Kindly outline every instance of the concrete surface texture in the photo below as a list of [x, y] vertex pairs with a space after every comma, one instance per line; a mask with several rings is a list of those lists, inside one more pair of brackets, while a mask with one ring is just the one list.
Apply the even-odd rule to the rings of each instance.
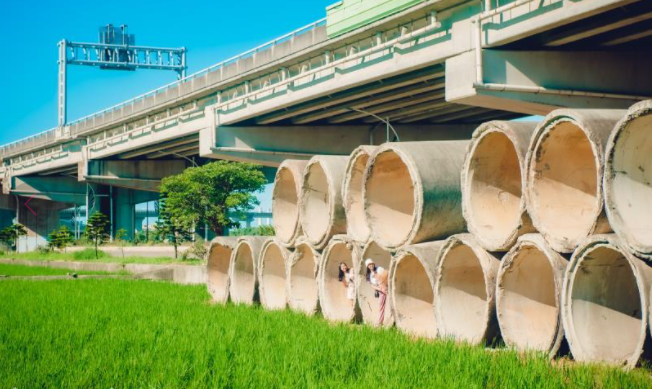
[[531, 137], [538, 123], [532, 122], [491, 121], [483, 124], [476, 129], [472, 137], [461, 174], [462, 210], [469, 231], [475, 236], [482, 247], [489, 251], [505, 251], [511, 248], [520, 235], [535, 231], [527, 211], [525, 198], [522, 193], [523, 179], [526, 171], [525, 160]]
[[651, 266], [622, 249], [616, 235], [610, 234], [592, 236], [581, 243], [574, 253], [565, 274], [562, 301], [563, 306], [562, 317], [565, 332], [574, 360], [586, 362], [603, 362], [631, 367], [636, 365], [648, 340], [647, 316], [650, 305], [652, 270]]
[[633, 254], [651, 259], [652, 247], [652, 143], [652, 104], [650, 100], [633, 105], [626, 114], [615, 126], [608, 141], [604, 177], [604, 192], [607, 215], [613, 229], [618, 236], [628, 247]]
[[365, 170], [371, 154], [377, 149], [377, 146], [360, 146], [351, 153], [347, 168], [342, 190], [343, 204], [347, 219], [347, 234], [355, 240], [362, 243], [367, 242], [370, 236], [370, 230], [365, 218], [363, 192], [363, 182]]
[[345, 176], [345, 171], [349, 158], [345, 156], [327, 156], [317, 155], [310, 160], [304, 171], [300, 204], [300, 219], [303, 230], [308, 242], [316, 249], [321, 249], [325, 247], [333, 235], [346, 233], [346, 218], [342, 203], [342, 197], [341, 193], [343, 180]]
[[[106, 246], [101, 246], [100, 249], [110, 255], [116, 257], [122, 257], [123, 252], [125, 256], [134, 256], [151, 258], [154, 257], [167, 257], [174, 258], [174, 247], [170, 246], [141, 246], [123, 247], [108, 245]], [[71, 252], [84, 250], [88, 247], [68, 247], [67, 250]], [[180, 255], [188, 250], [189, 246], [178, 246], [178, 254]]]
[[469, 141], [428, 141], [418, 142], [386, 143], [379, 147], [370, 158], [364, 178], [364, 204], [367, 222], [371, 230], [372, 238], [383, 247], [390, 249], [396, 249], [402, 246], [446, 237], [466, 230], [461, 208], [460, 173]]
[[207, 264], [207, 287], [208, 291], [212, 297], [213, 301], [224, 304], [228, 301], [229, 295], [229, 290], [230, 282], [229, 271], [232, 253], [237, 241], [237, 237], [216, 237], [210, 243], [206, 258]]
[[560, 300], [564, 274], [568, 261], [560, 254], [551, 249], [540, 234], [525, 234], [519, 238], [517, 243], [503, 258], [497, 275], [496, 302], [497, 317], [503, 339], [507, 346], [523, 351], [533, 350], [545, 352], [552, 358], [557, 354], [563, 340], [563, 327], [560, 319], [561, 307]]
[[[386, 271], [390, 271], [392, 255], [390, 251], [384, 249], [371, 239], [363, 248], [360, 252], [359, 264], [357, 269], [359, 286], [357, 295], [358, 305], [360, 309], [364, 323], [374, 326], [378, 326], [380, 313], [379, 298], [375, 296], [375, 290], [371, 282], [366, 279], [367, 269], [365, 263], [369, 258], [377, 267], [381, 267]], [[383, 326], [391, 326], [394, 322], [387, 295], [387, 301], [384, 312], [385, 312]]]
[[625, 114], [625, 110], [582, 110], [560, 109], [549, 113], [539, 125], [533, 135], [527, 157], [528, 171], [526, 185], [522, 192], [527, 194], [527, 206], [534, 225], [554, 249], [560, 252], [569, 253], [573, 251], [580, 241], [593, 234], [612, 232], [604, 211], [602, 191], [602, 176], [604, 168], [605, 149], [609, 136], [615, 125]]
[[278, 239], [271, 237], [266, 240], [261, 250], [258, 270], [259, 272], [259, 293], [261, 304], [266, 308], [271, 310], [280, 309], [285, 309], [287, 305], [286, 281], [287, 275], [287, 264], [291, 255], [291, 251], [283, 246]]
[[436, 262], [444, 241], [436, 241], [407, 246], [397, 252], [392, 261], [389, 279], [390, 293], [390, 304], [396, 326], [402, 331], [410, 335], [420, 337], [433, 338], [437, 337], [437, 326], [433, 310], [434, 292], [434, 286], [436, 278]]
[[274, 183], [272, 204], [273, 212], [273, 225], [277, 236], [282, 244], [287, 247], [291, 247], [302, 232], [299, 220], [299, 203], [303, 173], [308, 161], [302, 160], [285, 160], [279, 167], [276, 174]]
[[261, 249], [267, 237], [255, 236], [244, 236], [239, 238], [231, 256], [230, 262], [230, 287], [229, 289], [231, 301], [238, 303], [250, 305], [259, 301], [259, 296], [258, 283], [259, 285], [258, 270]]
[[332, 238], [322, 254], [320, 265], [320, 271], [318, 281], [318, 285], [320, 304], [323, 315], [327, 320], [338, 322], [353, 322], [359, 317], [359, 310], [356, 303], [356, 292], [358, 285], [356, 274], [352, 277], [353, 293], [348, 296], [348, 286], [344, 285], [343, 281], [339, 280], [339, 271], [341, 262], [355, 273], [358, 266], [358, 261], [360, 257], [360, 249], [354, 241], [345, 235], [337, 235]]
[[434, 309], [439, 336], [467, 342], [473, 344], [490, 343], [501, 335], [497, 322], [495, 304], [495, 288], [496, 276], [500, 262], [498, 258], [483, 249], [471, 234], [456, 234], [446, 240], [440, 253], [436, 270], [436, 280], [434, 288]]
[[311, 246], [303, 237], [296, 241], [295, 249], [289, 260], [287, 278], [287, 293], [289, 306], [293, 309], [304, 313], [310, 316], [320, 312], [320, 306], [318, 294], [318, 282], [319, 266], [322, 253], [314, 249]]

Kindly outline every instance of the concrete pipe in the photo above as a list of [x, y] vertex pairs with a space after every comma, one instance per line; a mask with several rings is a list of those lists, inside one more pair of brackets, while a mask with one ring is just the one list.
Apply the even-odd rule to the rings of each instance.
[[287, 293], [289, 306], [293, 309], [305, 313], [310, 316], [316, 314], [320, 309], [318, 294], [318, 283], [319, 265], [321, 253], [311, 247], [305, 239], [301, 237], [296, 242], [296, 246], [294, 251], [290, 258], [288, 267], [287, 284]]
[[356, 306], [356, 290], [358, 286], [357, 278], [355, 273], [352, 292], [348, 292], [348, 288], [339, 279], [339, 267], [342, 262], [350, 269], [354, 269], [355, 272], [358, 267], [358, 259], [360, 256], [360, 250], [355, 242], [345, 235], [337, 235], [332, 238], [326, 248], [322, 255], [319, 270], [319, 277], [318, 282], [320, 306], [324, 317], [331, 321], [342, 322], [352, 322], [358, 319], [358, 310]]
[[316, 249], [322, 249], [334, 235], [346, 233], [346, 218], [342, 203], [341, 191], [346, 168], [349, 157], [341, 156], [329, 156], [317, 155], [310, 160], [304, 171], [300, 205], [300, 219], [303, 230], [308, 242]]
[[[365, 263], [366, 259], [370, 259], [379, 267], [383, 267], [386, 271], [390, 271], [392, 254], [373, 241], [369, 241], [365, 246], [361, 252], [358, 271], [359, 279], [359, 283], [357, 299], [361, 312], [364, 323], [374, 326], [379, 325], [380, 312], [379, 308], [379, 298], [375, 296], [375, 290], [366, 276], [367, 270]], [[387, 294], [387, 301], [385, 306], [383, 326], [391, 326], [394, 320], [391, 312], [389, 299]], [[390, 284], [390, 273], [389, 275], [389, 286]]]
[[284, 247], [277, 238], [268, 238], [262, 246], [260, 257], [260, 264], [258, 268], [259, 288], [259, 295], [262, 306], [271, 310], [278, 310], [285, 309], [287, 304], [286, 284], [287, 268], [287, 264], [291, 255], [291, 251]]
[[625, 110], [583, 110], [559, 109], [549, 113], [539, 125], [532, 137], [529, 151], [527, 155], [527, 175], [526, 186], [523, 190], [527, 197], [527, 207], [534, 225], [554, 250], [566, 253], [572, 252], [579, 243], [589, 235], [610, 232], [611, 228], [603, 211], [602, 178], [604, 166], [604, 149], [611, 131], [616, 123], [624, 114]]
[[207, 263], [207, 289], [211, 296], [213, 301], [224, 304], [228, 301], [229, 295], [229, 288], [230, 282], [229, 271], [232, 252], [237, 240], [237, 237], [217, 237], [212, 240], [206, 257]]
[[440, 253], [436, 273], [437, 273], [434, 296], [434, 308], [439, 337], [451, 337], [458, 341], [464, 341], [474, 344], [491, 342], [500, 335], [499, 327], [497, 323], [495, 304], [495, 282], [500, 261], [496, 257], [485, 251], [471, 234], [457, 234], [447, 239]]
[[259, 300], [258, 282], [259, 284], [258, 273], [259, 259], [262, 247], [267, 237], [255, 236], [244, 236], [239, 238], [231, 256], [230, 273], [230, 295], [232, 302], [237, 303], [251, 305]]
[[386, 249], [394, 250], [404, 245], [422, 242], [444, 237], [465, 230], [465, 221], [462, 216], [460, 184], [461, 170], [469, 141], [432, 141], [420, 142], [387, 143], [379, 147], [371, 157], [364, 178], [364, 207], [368, 226], [371, 228], [372, 239]]
[[483, 124], [474, 131], [462, 170], [461, 185], [463, 215], [467, 223], [468, 229], [477, 239], [481, 246], [488, 251], [507, 251], [513, 246], [520, 235], [535, 231], [526, 208], [526, 200], [522, 194], [523, 178], [526, 171], [525, 158], [531, 137], [538, 123], [534, 122], [520, 122], [492, 121]]
[[604, 193], [607, 214], [612, 228], [633, 254], [650, 259], [652, 255], [652, 133], [652, 101], [648, 100], [632, 106], [627, 113], [616, 125], [609, 139], [607, 147], [604, 180]]
[[377, 146], [360, 146], [352, 152], [347, 166], [346, 173], [342, 188], [343, 204], [347, 220], [347, 234], [356, 241], [363, 244], [369, 240], [370, 234], [370, 230], [367, 224], [364, 211], [363, 192], [363, 182], [365, 169], [371, 155], [377, 148]]
[[549, 247], [540, 234], [526, 234], [519, 238], [517, 243], [503, 258], [497, 276], [496, 299], [497, 316], [502, 337], [508, 346], [522, 351], [533, 350], [545, 352], [552, 358], [557, 354], [563, 339], [563, 329], [560, 317], [560, 300], [564, 274], [569, 261]]
[[276, 174], [274, 183], [272, 204], [273, 222], [276, 235], [284, 246], [291, 247], [295, 241], [301, 234], [301, 226], [299, 220], [299, 201], [301, 189], [303, 173], [308, 161], [298, 160], [285, 160], [279, 167]]
[[562, 319], [566, 336], [573, 356], [576, 360], [586, 362], [602, 362], [634, 368], [642, 353], [647, 337], [647, 316], [651, 290], [652, 268], [619, 246], [619, 239], [613, 234], [591, 236], [575, 250], [565, 275], [562, 300]]
[[433, 338], [437, 337], [437, 326], [433, 310], [434, 292], [434, 286], [436, 278], [436, 262], [443, 245], [444, 241], [436, 241], [407, 246], [400, 250], [394, 257], [391, 264], [389, 288], [391, 310], [397, 327], [404, 333], [418, 337]]

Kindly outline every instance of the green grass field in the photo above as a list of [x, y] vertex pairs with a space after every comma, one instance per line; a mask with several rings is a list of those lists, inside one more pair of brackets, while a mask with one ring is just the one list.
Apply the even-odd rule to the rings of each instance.
[[29, 260], [52, 261], [58, 260], [71, 261], [100, 262], [125, 263], [157, 264], [168, 263], [199, 264], [203, 261], [193, 259], [183, 261], [168, 257], [150, 257], [128, 256], [123, 257], [119, 256], [112, 256], [102, 251], [98, 259], [95, 258], [94, 249], [87, 249], [74, 252], [52, 252], [42, 253], [37, 251], [21, 253], [9, 252], [0, 254], [0, 258], [11, 259]]
[[34, 282], [17, 280], [0, 282], [0, 388], [166, 388], [249, 387], [264, 388], [287, 387], [368, 387], [372, 388], [447, 387], [476, 388], [488, 387], [557, 388], [651, 388], [651, 370], [642, 368], [629, 372], [603, 366], [582, 365], [564, 360], [552, 362], [539, 355], [521, 355], [508, 351], [489, 351], [479, 347], [460, 346], [449, 342], [413, 341], [395, 330], [377, 330], [363, 326], [330, 324], [320, 318], [308, 318], [292, 312], [269, 312], [260, 308], [212, 305], [204, 286], [183, 286], [170, 283], [104, 279], [96, 280]]
[[39, 276], [64, 275], [74, 273], [81, 275], [98, 275], [121, 274], [128, 274], [127, 272], [113, 273], [102, 271], [77, 271], [68, 269], [54, 268], [35, 266], [31, 266], [8, 264], [4, 264], [0, 263], [0, 276]]

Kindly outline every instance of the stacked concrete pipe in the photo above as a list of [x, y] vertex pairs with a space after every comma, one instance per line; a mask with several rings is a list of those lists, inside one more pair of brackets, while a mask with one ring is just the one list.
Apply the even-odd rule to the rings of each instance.
[[627, 246], [632, 254], [652, 260], [652, 190], [651, 186], [652, 178], [652, 101], [648, 100], [636, 104], [629, 109], [627, 113], [616, 125], [608, 141], [604, 177], [604, 187], [605, 205], [610, 224], [618, 236]]
[[237, 303], [250, 305], [259, 301], [258, 288], [259, 279], [258, 274], [259, 259], [262, 247], [267, 237], [253, 236], [244, 236], [239, 238], [231, 256], [230, 273], [230, 295], [232, 302]]
[[636, 365], [642, 353], [647, 339], [647, 315], [650, 302], [652, 270], [644, 261], [630, 254], [628, 250], [622, 248], [615, 234], [594, 235], [581, 243], [574, 253], [565, 275], [562, 300], [562, 320], [571, 352], [575, 360], [586, 362], [604, 362], [630, 368]]
[[[330, 321], [339, 322], [353, 322], [359, 318], [359, 312], [356, 302], [353, 307], [347, 297], [347, 290], [343, 283], [338, 280], [339, 264], [344, 263], [351, 269], [356, 270], [359, 266], [358, 261], [360, 257], [360, 249], [357, 245], [357, 243], [345, 235], [337, 235], [332, 238], [322, 254], [319, 270], [318, 289], [321, 309], [324, 317]], [[355, 297], [358, 284], [356, 281], [358, 277], [355, 277]]]
[[343, 198], [343, 204], [347, 220], [347, 234], [353, 239], [363, 244], [369, 240], [370, 234], [370, 230], [365, 219], [363, 192], [363, 186], [365, 170], [370, 157], [378, 147], [376, 146], [364, 146], [357, 147], [351, 154], [347, 166], [345, 178], [343, 182], [342, 194]]
[[560, 301], [564, 275], [568, 262], [563, 256], [551, 249], [540, 234], [527, 234], [520, 237], [517, 243], [503, 258], [497, 275], [496, 302], [497, 316], [503, 340], [508, 346], [521, 351], [533, 350], [547, 353], [552, 359], [560, 349], [563, 338], [563, 328], [560, 317], [561, 310]]
[[468, 229], [487, 251], [507, 251], [513, 246], [520, 235], [535, 231], [526, 208], [526, 200], [522, 193], [524, 177], [526, 171], [525, 160], [531, 137], [538, 123], [534, 122], [520, 122], [492, 121], [483, 124], [476, 129], [469, 145], [461, 176], [462, 210]]
[[223, 303], [227, 303], [229, 296], [230, 276], [229, 272], [232, 252], [237, 241], [237, 237], [216, 237], [211, 242], [206, 256], [207, 262], [207, 288], [214, 302]]
[[315, 249], [323, 249], [334, 235], [346, 233], [346, 218], [342, 203], [342, 185], [349, 157], [343, 156], [329, 156], [317, 155], [311, 159], [304, 170], [300, 204], [300, 221], [307, 240]]
[[474, 344], [483, 343], [488, 343], [499, 337], [500, 333], [496, 318], [495, 301], [496, 277], [500, 261], [495, 256], [484, 250], [472, 234], [456, 234], [447, 239], [440, 253], [436, 270], [437, 274], [434, 291], [434, 309], [439, 337], [449, 338]]
[[371, 230], [372, 239], [386, 249], [394, 250], [406, 245], [438, 239], [465, 230], [465, 223], [461, 209], [461, 199], [460, 174], [469, 141], [431, 141], [422, 142], [387, 143], [379, 147], [370, 158], [364, 178], [364, 205], [367, 223]]
[[303, 237], [296, 241], [295, 249], [289, 260], [288, 266], [287, 283], [287, 293], [289, 306], [293, 309], [304, 313], [310, 316], [320, 312], [320, 305], [318, 295], [318, 283], [319, 265], [321, 257], [321, 253], [313, 248]]
[[[358, 304], [361, 311], [363, 322], [374, 327], [379, 324], [379, 302], [371, 283], [367, 282], [366, 277], [367, 268], [365, 264], [366, 259], [370, 259], [379, 267], [383, 267], [386, 271], [390, 271], [392, 256], [391, 252], [383, 248], [373, 241], [369, 241], [364, 247], [359, 258], [359, 266], [358, 270], [359, 284], [357, 296]], [[383, 326], [391, 326], [394, 322], [390, 307], [391, 305], [387, 295]]]
[[419, 337], [434, 338], [438, 335], [436, 322], [433, 310], [435, 280], [437, 276], [437, 260], [444, 243], [443, 241], [436, 241], [407, 246], [398, 251], [392, 260], [389, 278], [389, 293], [391, 310], [397, 327], [406, 334]]
[[602, 189], [602, 177], [604, 169], [605, 147], [611, 132], [618, 121], [624, 116], [625, 110], [585, 110], [559, 109], [548, 114], [540, 124], [534, 133], [527, 156], [527, 174], [526, 187], [522, 190], [527, 197], [527, 207], [534, 225], [555, 251], [566, 253], [572, 252], [582, 240], [591, 235], [610, 232], [611, 228], [604, 212]]
[[275, 177], [272, 202], [273, 224], [277, 236], [282, 244], [287, 247], [291, 247], [302, 232], [299, 220], [299, 202], [302, 184], [303, 173], [308, 161], [300, 160], [286, 160], [280, 164]]
[[261, 304], [266, 308], [272, 310], [278, 310], [285, 309], [287, 304], [286, 284], [287, 270], [287, 264], [291, 255], [291, 251], [284, 247], [280, 241], [276, 238], [271, 237], [266, 240], [262, 247], [260, 256], [258, 269], [259, 287], [259, 295]]

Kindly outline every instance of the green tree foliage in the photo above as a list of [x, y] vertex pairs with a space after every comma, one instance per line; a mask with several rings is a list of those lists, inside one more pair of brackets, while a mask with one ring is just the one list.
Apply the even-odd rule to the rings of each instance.
[[261, 192], [266, 181], [260, 166], [254, 164], [224, 161], [215, 161], [199, 167], [192, 167], [187, 169], [181, 174], [164, 178], [160, 189], [161, 199], [165, 199], [167, 211], [170, 219], [182, 224], [193, 226], [206, 222], [211, 230], [217, 235], [222, 235], [225, 229], [237, 225], [229, 217], [229, 212], [239, 216], [252, 209], [258, 202], [252, 192]]
[[109, 225], [110, 223], [107, 216], [100, 212], [96, 212], [88, 219], [86, 227], [85, 234], [88, 240], [93, 243], [95, 249], [96, 259], [98, 258], [98, 246], [105, 242], [109, 239]]
[[48, 247], [50, 250], [59, 249], [65, 251], [66, 247], [74, 243], [74, 239], [72, 234], [70, 230], [63, 224], [58, 230], [54, 230], [49, 234], [48, 239]]
[[116, 232], [115, 239], [116, 243], [121, 247], [121, 252], [123, 259], [124, 257], [124, 246], [126, 242], [128, 239], [128, 234], [126, 229], [122, 228]]
[[256, 227], [249, 227], [230, 230], [229, 235], [232, 236], [275, 236], [275, 228], [271, 225], [263, 225]]
[[20, 236], [24, 236], [27, 235], [27, 231], [23, 224], [15, 223], [1, 230], [0, 231], [0, 240], [15, 251], [16, 249], [16, 245]]
[[155, 225], [156, 235], [160, 240], [168, 240], [168, 242], [174, 246], [175, 258], [178, 258], [178, 246], [184, 241], [190, 239], [190, 232], [192, 228], [192, 222], [185, 218], [173, 217], [169, 211], [166, 198], [161, 198], [159, 204], [159, 219]]

